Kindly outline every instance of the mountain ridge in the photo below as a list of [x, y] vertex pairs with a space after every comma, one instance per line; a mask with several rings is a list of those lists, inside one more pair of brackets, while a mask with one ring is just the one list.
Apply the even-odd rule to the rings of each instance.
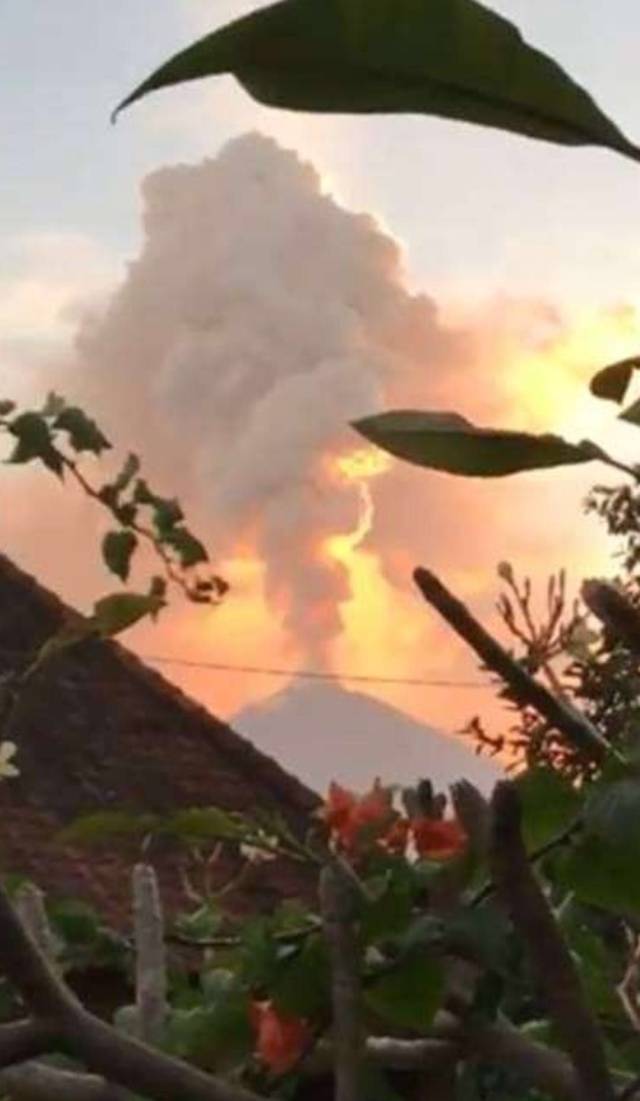
[[262, 752], [275, 758], [284, 767], [313, 789], [323, 793], [332, 779], [357, 790], [366, 790], [376, 778], [387, 784], [414, 784], [420, 779], [429, 778], [437, 789], [444, 790], [454, 781], [466, 778], [487, 794], [502, 773], [496, 762], [476, 755], [460, 740], [418, 721], [391, 705], [361, 692], [323, 684], [294, 683], [263, 701], [243, 709], [232, 718], [232, 725]]

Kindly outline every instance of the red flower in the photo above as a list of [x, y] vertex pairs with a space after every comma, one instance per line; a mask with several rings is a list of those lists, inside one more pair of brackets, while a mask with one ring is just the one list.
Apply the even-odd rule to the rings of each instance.
[[251, 1022], [256, 1032], [256, 1053], [260, 1059], [270, 1070], [279, 1075], [286, 1073], [302, 1056], [311, 1038], [311, 1031], [307, 1022], [302, 1019], [284, 1014], [277, 1010], [269, 1000], [251, 1003], [250, 1014]]
[[404, 854], [409, 837], [410, 828], [410, 824], [408, 820], [404, 818], [398, 818], [391, 826], [387, 833], [381, 839], [381, 843], [388, 851], [399, 855]]
[[382, 787], [377, 780], [371, 790], [363, 796], [359, 796], [332, 781], [328, 795], [322, 815], [331, 832], [346, 851], [351, 851], [363, 840], [377, 837], [386, 829], [393, 817], [390, 791]]
[[467, 839], [465, 831], [456, 819], [443, 820], [424, 818], [411, 821], [411, 831], [417, 852], [421, 856], [436, 860], [446, 860], [459, 854], [466, 847]]
[[357, 800], [354, 794], [337, 783], [332, 781], [329, 788], [329, 792], [322, 813], [324, 819], [331, 831], [340, 832], [345, 826], [349, 820]]

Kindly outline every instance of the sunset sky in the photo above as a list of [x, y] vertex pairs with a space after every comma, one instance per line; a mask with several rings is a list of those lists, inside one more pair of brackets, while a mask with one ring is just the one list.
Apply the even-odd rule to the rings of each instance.
[[[0, 395], [38, 398], [50, 387], [87, 399], [115, 442], [147, 454], [150, 478], [187, 498], [233, 586], [225, 607], [215, 612], [175, 608], [157, 628], [143, 627], [131, 640], [145, 654], [244, 665], [323, 668], [413, 678], [479, 680], [473, 661], [422, 609], [409, 584], [413, 564], [432, 565], [483, 616], [490, 616], [497, 589], [495, 563], [510, 559], [541, 583], [549, 570], [567, 565], [575, 581], [586, 571], [605, 570], [607, 547], [594, 523], [581, 517], [580, 497], [602, 470], [534, 476], [498, 484], [469, 485], [393, 464], [358, 467], [352, 455], [362, 446], [342, 426], [370, 409], [397, 403], [456, 409], [480, 423], [589, 435], [630, 456], [637, 440], [586, 392], [587, 379], [600, 364], [637, 352], [640, 345], [640, 174], [637, 166], [605, 151], [570, 150], [432, 118], [367, 119], [302, 117], [257, 106], [227, 78], [161, 94], [126, 112], [114, 128], [109, 111], [156, 64], [197, 35], [251, 9], [249, 0], [4, 0], [0, 66], [5, 86], [0, 104]], [[640, 81], [636, 59], [640, 11], [632, 0], [501, 0], [492, 4], [587, 87], [631, 138], [640, 141]], [[96, 562], [100, 523], [85, 505], [45, 481], [13, 470], [4, 476], [3, 546], [47, 584], [84, 607], [108, 585]], [[371, 687], [371, 691], [436, 726], [454, 727], [487, 704], [491, 693], [475, 690]], [[226, 716], [278, 687], [277, 680], [162, 667]], [[259, 400], [248, 367], [243, 398], [232, 403], [224, 364], [241, 374], [247, 361], [256, 372], [270, 349], [284, 357]], [[291, 420], [317, 419], [313, 435], [293, 431]], [[254, 137], [224, 148], [250, 131], [273, 137], [278, 145]], [[235, 312], [224, 348], [213, 340]], [[181, 240], [192, 241], [192, 256], [181, 256]]]

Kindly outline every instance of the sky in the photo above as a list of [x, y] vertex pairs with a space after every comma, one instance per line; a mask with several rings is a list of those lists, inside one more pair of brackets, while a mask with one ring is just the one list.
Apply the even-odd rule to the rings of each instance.
[[[257, 130], [314, 165], [322, 192], [347, 211], [368, 213], [400, 251], [380, 278], [403, 285], [403, 303], [422, 293], [437, 305], [439, 324], [463, 335], [471, 359], [467, 374], [456, 361], [452, 336], [448, 378], [425, 383], [425, 394], [473, 416], [500, 415], [513, 425], [565, 431], [577, 437], [592, 430], [624, 450], [634, 447], [628, 430], [610, 429], [604, 413], [583, 392], [590, 372], [602, 362], [635, 352], [640, 334], [640, 226], [637, 221], [638, 167], [604, 150], [569, 150], [469, 126], [424, 118], [319, 118], [261, 109], [226, 77], [153, 96], [110, 125], [110, 110], [151, 68], [194, 37], [255, 6], [242, 0], [115, 0], [108, 5], [71, 0], [0, 0], [3, 22], [0, 61], [6, 91], [0, 102], [0, 342], [2, 391], [25, 398], [50, 386], [85, 382], [68, 370], [84, 321], [131, 278], [130, 262], [144, 252], [142, 181], [163, 166], [195, 166], [218, 155], [229, 140]], [[400, 574], [421, 554], [442, 567], [477, 610], [489, 616], [495, 594], [494, 563], [510, 556], [538, 575], [565, 564], [578, 573], [605, 563], [603, 539], [579, 517], [585, 479], [563, 474], [555, 482], [532, 478], [518, 492], [510, 485], [467, 489], [402, 471], [376, 480], [374, 526], [362, 548], [341, 546], [348, 592], [340, 598], [341, 631], [331, 642], [330, 668], [473, 679], [477, 671], [452, 640], [423, 625], [422, 612]], [[614, 20], [599, 0], [581, 0], [580, 14], [551, 0], [501, 0], [493, 5], [585, 85], [631, 138], [640, 139], [640, 100], [634, 44], [640, 31], [640, 13], [631, 0], [617, 0]], [[133, 639], [142, 652], [250, 664], [304, 664], [310, 655], [285, 626], [287, 594], [263, 595], [277, 553], [264, 537], [258, 554], [227, 548], [225, 562], [236, 586], [226, 607], [206, 624], [178, 612], [154, 633], [146, 629]], [[85, 604], [104, 581], [85, 555], [68, 547], [93, 519], [80, 503], [67, 514], [57, 497], [21, 491], [17, 482], [3, 545], [69, 599]], [[220, 713], [228, 714], [274, 689], [268, 678], [228, 677], [166, 669]], [[477, 705], [473, 691], [378, 690], [385, 699], [433, 723], [453, 728]], [[385, 394], [422, 398], [414, 360], [405, 385], [397, 373]], [[429, 508], [423, 537], [414, 539], [412, 530], [423, 493]], [[350, 524], [356, 527], [362, 498], [352, 485]], [[105, 329], [92, 345], [99, 359], [109, 334]], [[96, 400], [108, 410], [106, 374]], [[126, 376], [116, 388], [126, 406]], [[305, 201], [315, 202], [311, 183]], [[342, 514], [336, 532], [346, 533]]]

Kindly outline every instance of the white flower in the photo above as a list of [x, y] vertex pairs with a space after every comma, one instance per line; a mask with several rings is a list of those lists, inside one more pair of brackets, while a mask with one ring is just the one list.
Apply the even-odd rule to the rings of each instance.
[[15, 755], [17, 751], [17, 747], [15, 743], [11, 741], [0, 742], [0, 779], [10, 778], [19, 775], [19, 769], [13, 764], [11, 760]]
[[[275, 860], [278, 854], [258, 845], [253, 845], [249, 843], [240, 843], [240, 850], [241, 854], [249, 863], [260, 863]], [[272, 844], [276, 843], [276, 839], [268, 839]]]

